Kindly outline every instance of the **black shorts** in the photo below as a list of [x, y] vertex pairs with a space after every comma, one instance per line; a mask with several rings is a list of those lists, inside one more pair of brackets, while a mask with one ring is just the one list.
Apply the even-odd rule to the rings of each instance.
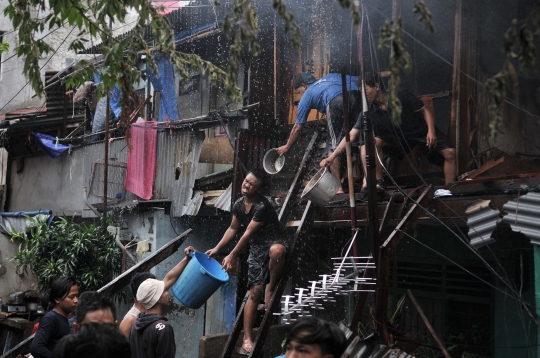
[[[396, 128], [395, 134], [386, 128], [374, 127], [375, 137], [381, 139], [389, 145], [397, 147], [403, 146], [407, 154], [412, 148], [418, 144], [426, 145], [426, 138], [427, 132], [421, 136], [408, 137], [400, 132], [399, 128]], [[436, 132], [437, 142], [434, 148], [430, 148], [430, 151], [434, 151], [439, 152], [444, 149], [453, 148], [447, 136], [436, 127]], [[364, 145], [363, 131], [359, 136], [360, 145]]]
[[276, 241], [264, 246], [258, 245], [254, 246], [250, 246], [248, 261], [248, 289], [252, 286], [265, 285], [270, 282], [269, 261], [269, 250], [272, 245], [277, 244], [283, 245], [288, 252], [288, 243], [283, 240], [276, 240]]

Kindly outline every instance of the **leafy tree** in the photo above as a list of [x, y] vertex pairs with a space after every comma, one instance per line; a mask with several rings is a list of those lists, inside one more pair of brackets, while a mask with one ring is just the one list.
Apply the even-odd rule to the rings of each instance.
[[0, 43], [0, 54], [4, 52], [7, 52], [9, 49], [9, 43], [5, 42], [1, 42], [3, 43]]
[[[121, 251], [116, 244], [114, 235], [102, 231], [101, 226], [95, 223], [87, 224], [78, 224], [67, 218], [61, 218], [47, 226], [45, 222], [34, 218], [28, 218], [31, 222], [30, 228], [26, 231], [12, 231], [12, 241], [19, 241], [19, 249], [12, 259], [16, 262], [18, 272], [30, 272], [36, 276], [38, 281], [37, 288], [41, 290], [49, 287], [54, 278], [64, 275], [70, 275], [75, 277], [79, 286], [79, 290], [96, 290], [108, 283], [119, 273], [121, 265], [122, 255]], [[124, 291], [119, 298], [126, 297]]]

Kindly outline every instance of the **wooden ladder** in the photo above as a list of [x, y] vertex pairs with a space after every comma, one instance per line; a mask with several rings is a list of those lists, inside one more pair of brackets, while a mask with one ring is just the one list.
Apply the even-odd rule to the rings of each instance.
[[294, 177], [278, 217], [282, 226], [291, 227], [297, 227], [290, 245], [289, 252], [286, 264], [279, 282], [273, 295], [269, 303], [269, 308], [265, 313], [254, 341], [252, 349], [250, 353], [246, 354], [244, 350], [235, 346], [243, 327], [244, 309], [249, 296], [249, 292], [246, 293], [238, 313], [230, 335], [227, 341], [221, 356], [223, 358], [230, 358], [232, 354], [242, 355], [248, 357], [258, 357], [260, 356], [274, 316], [274, 312], [278, 312], [281, 307], [281, 298], [285, 289], [293, 262], [295, 262], [298, 255], [297, 247], [302, 238], [302, 234], [312, 221], [313, 205], [309, 200], [305, 207], [300, 220], [288, 222], [287, 220], [292, 210], [292, 206], [302, 186], [302, 182], [308, 171], [308, 165], [312, 157], [317, 145], [319, 136], [315, 131], [307, 147], [300, 165]]

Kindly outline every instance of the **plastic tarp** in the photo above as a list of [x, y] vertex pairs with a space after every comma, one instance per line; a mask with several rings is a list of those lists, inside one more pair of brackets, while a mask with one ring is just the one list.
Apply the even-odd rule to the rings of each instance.
[[[121, 112], [122, 114], [122, 109], [120, 103], [120, 90], [118, 85], [117, 83], [113, 89], [112, 89], [110, 93], [109, 100], [110, 107], [116, 117], [116, 118], [120, 118]], [[98, 74], [94, 74], [94, 83], [96, 84], [100, 82], [100, 78]]]
[[57, 143], [57, 138], [46, 134], [38, 133], [33, 133], [33, 135], [36, 140], [36, 142], [40, 149], [47, 155], [52, 158], [56, 158], [62, 154], [65, 151], [71, 146]]
[[46, 221], [46, 225], [50, 225], [54, 217], [51, 210], [42, 210], [41, 211], [23, 212], [0, 212], [0, 231], [6, 234], [11, 234], [15, 230], [19, 232], [24, 231], [32, 224], [28, 217], [34, 217], [41, 221]]
[[152, 73], [152, 70], [148, 71], [149, 78], [155, 91], [157, 91], [161, 93], [160, 107], [159, 112], [158, 122], [174, 120], [179, 120], [180, 118], [177, 107], [176, 91], [175, 72], [171, 63], [170, 63], [165, 55], [160, 54], [155, 56], [156, 66], [157, 64], [158, 74]]

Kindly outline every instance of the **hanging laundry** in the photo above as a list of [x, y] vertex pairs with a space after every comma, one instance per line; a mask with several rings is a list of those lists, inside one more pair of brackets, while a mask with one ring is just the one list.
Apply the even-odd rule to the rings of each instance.
[[38, 133], [33, 133], [33, 135], [36, 140], [36, 142], [40, 149], [47, 155], [52, 158], [56, 158], [62, 154], [65, 151], [71, 146], [58, 143], [58, 138], [46, 134]]
[[155, 91], [160, 92], [161, 96], [158, 121], [160, 122], [172, 120], [179, 120], [180, 118], [177, 107], [175, 72], [172, 65], [164, 54], [159, 54], [154, 56], [159, 73], [155, 74], [150, 70], [148, 72], [149, 78]]
[[152, 196], [153, 186], [155, 178], [156, 157], [157, 137], [157, 122], [141, 122], [132, 124], [131, 128], [130, 149], [128, 155], [127, 170], [125, 182], [125, 188], [141, 198], [148, 201]]

